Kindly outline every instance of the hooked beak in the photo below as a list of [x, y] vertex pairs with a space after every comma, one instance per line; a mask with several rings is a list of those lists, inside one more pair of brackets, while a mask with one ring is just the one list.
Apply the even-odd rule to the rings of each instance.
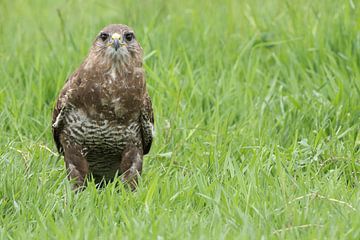
[[114, 48], [116, 52], [120, 47], [125, 45], [122, 41], [122, 36], [120, 34], [116, 33], [115, 33], [111, 36], [112, 40], [112, 45]]
[[119, 48], [120, 46], [120, 43], [118, 39], [114, 39], [113, 44], [113, 46], [116, 52]]

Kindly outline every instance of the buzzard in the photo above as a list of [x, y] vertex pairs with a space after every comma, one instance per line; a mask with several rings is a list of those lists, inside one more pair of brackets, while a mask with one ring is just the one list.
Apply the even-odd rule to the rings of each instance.
[[136, 38], [133, 30], [129, 26], [118, 24], [113, 24], [102, 29], [95, 39], [87, 57], [76, 71], [69, 77], [60, 93], [53, 111], [52, 126], [53, 137], [59, 153], [63, 155], [69, 179], [74, 181], [74, 189], [84, 186], [88, 175], [92, 175], [96, 183], [112, 180], [117, 174], [121, 175], [122, 180], [130, 185], [132, 189], [136, 188], [138, 175], [142, 172], [143, 155], [148, 153], [152, 144], [154, 120], [151, 100], [147, 92], [142, 59], [142, 49]]

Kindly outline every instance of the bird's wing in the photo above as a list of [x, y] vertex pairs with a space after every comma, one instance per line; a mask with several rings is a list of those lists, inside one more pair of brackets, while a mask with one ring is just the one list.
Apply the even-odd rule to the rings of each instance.
[[52, 128], [53, 138], [55, 142], [57, 149], [60, 154], [63, 154], [63, 148], [60, 141], [60, 135], [63, 129], [64, 125], [63, 116], [64, 118], [65, 111], [65, 107], [67, 104], [68, 96], [71, 91], [72, 87], [72, 85], [80, 82], [79, 75], [76, 71], [75, 73], [70, 76], [67, 80], [64, 87], [63, 88], [60, 93], [54, 108], [52, 116]]
[[150, 150], [153, 138], [154, 130], [154, 118], [151, 100], [148, 94], [146, 93], [144, 100], [144, 106], [142, 110], [141, 117], [141, 126], [143, 149], [143, 154], [147, 154]]

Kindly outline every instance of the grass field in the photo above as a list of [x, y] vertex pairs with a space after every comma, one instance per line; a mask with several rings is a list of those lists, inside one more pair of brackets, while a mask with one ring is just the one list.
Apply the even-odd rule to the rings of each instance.
[[[7, 239], [279, 239], [360, 239], [360, 2], [353, 0], [315, 0], [169, 1], [152, 0], [144, 1], [35, 1], [2, 0], [0, 7], [0, 239]], [[92, 41], [101, 28], [110, 23], [124, 23], [133, 27], [144, 49], [148, 88], [153, 100], [157, 133], [151, 152], [145, 159], [143, 173], [137, 192], [131, 192], [115, 182], [98, 191], [92, 182], [84, 192], [75, 195], [67, 179], [63, 160], [58, 158], [51, 134], [51, 111], [58, 93], [68, 75], [77, 68], [86, 55]]]

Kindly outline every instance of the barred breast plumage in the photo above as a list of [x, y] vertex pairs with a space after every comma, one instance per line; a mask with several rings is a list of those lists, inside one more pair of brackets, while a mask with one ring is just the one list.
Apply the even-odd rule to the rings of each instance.
[[[118, 173], [125, 182], [129, 182], [132, 188], [136, 187], [137, 177], [142, 171], [142, 161], [143, 155], [148, 153], [152, 142], [153, 120], [151, 101], [147, 93], [142, 62], [142, 51], [140, 45], [136, 42], [132, 30], [124, 25], [110, 25], [102, 30], [95, 41], [89, 55], [77, 71], [67, 81], [60, 95], [53, 113], [53, 131], [54, 139], [60, 153], [63, 153], [70, 180], [74, 178], [76, 188], [83, 185], [87, 175], [91, 173], [97, 183], [103, 180], [110, 180]], [[120, 48], [121, 40], [124, 46]]]

